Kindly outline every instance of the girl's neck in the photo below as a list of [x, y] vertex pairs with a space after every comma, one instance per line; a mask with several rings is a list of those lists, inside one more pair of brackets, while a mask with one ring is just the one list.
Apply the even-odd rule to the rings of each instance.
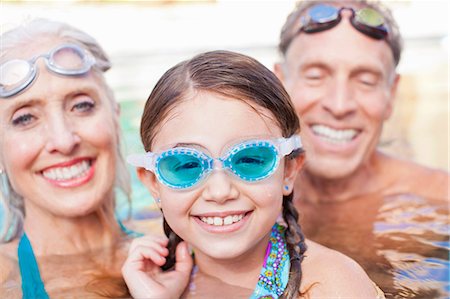
[[229, 285], [236, 286], [248, 289], [254, 289], [258, 281], [260, 271], [264, 261], [270, 235], [270, 233], [257, 243], [256, 245], [242, 254], [232, 259], [216, 259], [205, 254], [198, 250], [194, 249], [195, 255], [195, 262], [200, 272], [218, 279]]
[[120, 238], [120, 228], [114, 218], [114, 215], [107, 215], [99, 209], [87, 215], [79, 217], [72, 217], [58, 216], [39, 209], [27, 208], [27, 214], [24, 221], [24, 229], [33, 247], [33, 250], [36, 256], [55, 255], [72, 255], [85, 253], [112, 246]]

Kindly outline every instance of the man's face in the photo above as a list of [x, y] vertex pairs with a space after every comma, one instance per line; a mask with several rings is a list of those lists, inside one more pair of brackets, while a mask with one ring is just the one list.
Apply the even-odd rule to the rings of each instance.
[[343, 13], [341, 22], [334, 28], [317, 33], [309, 34], [301, 33], [293, 41], [288, 50], [283, 64], [276, 65], [275, 70], [290, 95], [302, 122], [302, 135], [307, 155], [305, 166], [307, 172], [317, 177], [328, 179], [339, 179], [348, 178], [361, 168], [373, 155], [381, 133], [383, 123], [391, 114], [393, 100], [398, 80], [395, 70], [392, 52], [385, 41], [371, 38], [359, 32], [350, 24], [348, 16]]

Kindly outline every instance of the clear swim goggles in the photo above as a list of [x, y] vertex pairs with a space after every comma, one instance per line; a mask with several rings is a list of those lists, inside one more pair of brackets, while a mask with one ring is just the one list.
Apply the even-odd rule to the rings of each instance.
[[144, 154], [134, 154], [127, 157], [127, 162], [136, 167], [141, 167], [153, 172], [161, 183], [173, 189], [184, 189], [192, 187], [204, 179], [215, 169], [220, 169], [220, 167], [215, 166], [217, 161], [225, 169], [239, 178], [248, 182], [254, 182], [267, 178], [275, 172], [279, 164], [281, 158], [302, 147], [300, 136], [294, 135], [289, 138], [280, 138], [273, 140], [252, 140], [243, 142], [233, 146], [221, 157], [215, 159], [200, 151], [192, 148], [177, 147], [158, 153], [148, 152]]
[[366, 35], [376, 39], [384, 39], [388, 34], [388, 29], [385, 25], [383, 16], [376, 10], [368, 7], [356, 10], [350, 7], [346, 7], [338, 8], [330, 5], [318, 4], [313, 6], [308, 10], [307, 15], [301, 18], [301, 26], [297, 33], [303, 32], [308, 33], [314, 33], [330, 29], [339, 24], [342, 18], [341, 16], [341, 12], [346, 9], [351, 11], [350, 21], [354, 28]]
[[16, 59], [10, 60], [0, 65], [0, 98], [7, 98], [18, 94], [32, 84], [36, 77], [38, 70], [36, 66], [36, 62], [40, 58], [44, 59], [49, 70], [57, 74], [67, 76], [76, 76], [83, 75], [89, 72], [91, 68], [96, 62], [94, 57], [86, 50], [75, 44], [64, 44], [58, 46], [45, 54], [38, 55], [29, 60]]

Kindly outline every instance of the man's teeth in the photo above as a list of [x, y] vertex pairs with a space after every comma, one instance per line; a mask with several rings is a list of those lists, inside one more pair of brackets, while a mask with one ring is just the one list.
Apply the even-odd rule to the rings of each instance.
[[323, 125], [314, 125], [311, 127], [313, 132], [320, 137], [325, 140], [332, 143], [345, 143], [351, 141], [358, 133], [358, 131], [354, 129], [337, 130]]
[[224, 217], [217, 217], [219, 216], [211, 217], [200, 217], [201, 221], [210, 225], [218, 226], [229, 225], [239, 221], [244, 217], [244, 214], [239, 214], [241, 215], [231, 215]]
[[71, 166], [65, 167], [52, 168], [44, 171], [43, 174], [44, 177], [49, 179], [58, 181], [67, 180], [78, 178], [84, 176], [91, 166], [89, 162], [85, 160], [81, 162]]

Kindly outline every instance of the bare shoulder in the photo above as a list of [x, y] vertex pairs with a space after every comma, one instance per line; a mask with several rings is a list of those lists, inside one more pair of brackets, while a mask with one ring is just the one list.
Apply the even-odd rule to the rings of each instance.
[[301, 289], [304, 294], [306, 291], [310, 298], [377, 298], [377, 292], [373, 283], [360, 265], [350, 258], [340, 253], [308, 240], [307, 243], [308, 248], [305, 259], [302, 264], [303, 273], [304, 273]]
[[395, 173], [397, 178], [394, 190], [400, 193], [404, 193], [409, 192], [427, 198], [441, 200], [450, 200], [449, 190], [450, 182], [450, 173], [446, 171], [428, 167], [409, 161], [390, 157], [386, 157], [385, 161], [389, 163], [389, 169], [390, 173]]
[[162, 227], [162, 217], [156, 217], [154, 218], [135, 220], [135, 219], [128, 221], [125, 222], [126, 227], [140, 233], [147, 234], [151, 233], [152, 234], [164, 234]]
[[10, 276], [10, 274], [18, 268], [17, 255], [16, 256], [17, 250], [17, 241], [13, 241], [13, 242], [2, 244], [0, 244], [0, 282], [3, 282], [2, 283], [7, 280]]

